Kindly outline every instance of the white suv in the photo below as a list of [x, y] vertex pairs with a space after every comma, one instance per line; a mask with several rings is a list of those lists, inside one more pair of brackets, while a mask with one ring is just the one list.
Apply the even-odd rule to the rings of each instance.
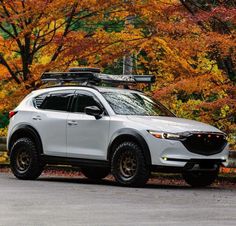
[[145, 185], [152, 171], [165, 172], [180, 172], [187, 183], [193, 186], [206, 186], [211, 184], [217, 176], [219, 171], [219, 166], [227, 162], [228, 152], [225, 134], [216, 128], [200, 122], [178, 118], [161, 104], [144, 95], [142, 92], [126, 89], [91, 86], [58, 86], [34, 91], [25, 98], [14, 111], [10, 112], [11, 118], [8, 133], [8, 147], [12, 172], [18, 179], [34, 179], [38, 177], [46, 164], [59, 164], [79, 166], [84, 175], [91, 179], [101, 179], [111, 173], [119, 184], [130, 186], [140, 186]]

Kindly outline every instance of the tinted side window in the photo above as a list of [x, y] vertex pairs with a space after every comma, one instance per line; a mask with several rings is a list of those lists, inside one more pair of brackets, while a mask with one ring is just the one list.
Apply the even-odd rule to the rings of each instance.
[[77, 94], [73, 103], [72, 112], [80, 112], [80, 113], [84, 112], [85, 107], [92, 106], [96, 106], [100, 108], [101, 108], [101, 106], [98, 102], [92, 95], [93, 94], [78, 93], [80, 94]]
[[62, 111], [67, 111], [69, 106], [69, 103], [71, 96], [74, 94], [66, 92], [61, 92], [63, 93], [52, 93], [47, 95], [37, 96], [39, 97], [35, 98], [36, 102], [36, 106], [41, 109], [55, 110]]

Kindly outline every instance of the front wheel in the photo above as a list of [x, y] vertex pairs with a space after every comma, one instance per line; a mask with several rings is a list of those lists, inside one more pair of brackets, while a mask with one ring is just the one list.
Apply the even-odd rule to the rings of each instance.
[[193, 187], [205, 187], [211, 185], [216, 179], [218, 175], [219, 171], [219, 169], [216, 169], [212, 171], [187, 171], [182, 174], [184, 179], [187, 183]]
[[129, 186], [133, 186], [138, 187], [142, 186], [148, 181], [150, 173], [150, 170], [145, 160], [144, 155], [141, 149], [136, 143], [132, 142], [123, 142], [116, 148], [114, 154], [113, 154], [111, 163], [112, 169], [112, 173], [118, 183], [122, 185]]

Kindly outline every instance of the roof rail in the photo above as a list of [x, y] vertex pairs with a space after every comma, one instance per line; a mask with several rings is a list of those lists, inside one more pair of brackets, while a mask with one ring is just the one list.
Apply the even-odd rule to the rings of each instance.
[[61, 84], [70, 82], [74, 82], [92, 84], [100, 84], [102, 83], [107, 84], [122, 85], [126, 85], [140, 83], [145, 83], [150, 84], [155, 82], [155, 76], [153, 75], [113, 75], [100, 73], [100, 69], [96, 68], [70, 68], [68, 72], [46, 72], [42, 74], [41, 79], [42, 81], [47, 82], [58, 82]]

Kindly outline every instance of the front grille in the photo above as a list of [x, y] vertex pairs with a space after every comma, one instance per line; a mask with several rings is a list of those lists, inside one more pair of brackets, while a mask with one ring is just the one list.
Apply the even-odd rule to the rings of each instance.
[[217, 133], [192, 133], [192, 134], [183, 140], [182, 141], [183, 144], [190, 152], [203, 155], [211, 155], [219, 153], [223, 150], [227, 143], [226, 139], [224, 135], [225, 134]]

